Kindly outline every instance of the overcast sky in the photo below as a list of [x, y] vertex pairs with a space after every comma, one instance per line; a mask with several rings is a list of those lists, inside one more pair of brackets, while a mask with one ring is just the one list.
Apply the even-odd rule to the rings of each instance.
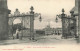
[[34, 11], [37, 13], [41, 13], [43, 20], [41, 23], [37, 20], [35, 20], [35, 27], [36, 29], [43, 28], [48, 24], [48, 21], [50, 21], [51, 28], [52, 27], [61, 27], [61, 24], [60, 19], [58, 23], [55, 22], [55, 18], [57, 14], [61, 14], [61, 9], [64, 8], [65, 9], [65, 13], [68, 14], [69, 14], [69, 11], [73, 8], [75, 4], [75, 0], [8, 0], [8, 7], [12, 12], [13, 13], [17, 7], [21, 13], [24, 12], [29, 12], [30, 11], [30, 7], [33, 6], [34, 7]]

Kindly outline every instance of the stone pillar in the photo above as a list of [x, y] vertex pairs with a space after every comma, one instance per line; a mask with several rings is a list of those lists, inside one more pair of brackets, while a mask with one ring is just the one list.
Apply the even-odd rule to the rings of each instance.
[[34, 8], [33, 7], [29, 8], [31, 9], [30, 16], [30, 40], [34, 40], [34, 11], [33, 13]]
[[0, 0], [0, 40], [4, 40], [8, 38], [8, 11], [7, 4], [7, 0]]
[[75, 7], [78, 7], [78, 0], [75, 0]]
[[65, 38], [65, 25], [64, 27], [65, 23], [64, 24], [65, 20], [65, 16], [64, 12], [65, 12], [63, 8], [62, 11], [62, 15], [61, 13], [62, 18], [61, 16], [62, 20], [62, 38]]
[[[77, 10], [74, 10], [74, 14], [78, 14], [78, 0], [75, 0], [75, 7], [73, 7]], [[76, 20], [76, 34], [78, 37], [78, 16], [75, 16]]]
[[80, 43], [80, 0], [78, 0], [78, 15], [79, 13], [78, 17], [79, 15], [78, 20], [78, 31], [79, 41]]

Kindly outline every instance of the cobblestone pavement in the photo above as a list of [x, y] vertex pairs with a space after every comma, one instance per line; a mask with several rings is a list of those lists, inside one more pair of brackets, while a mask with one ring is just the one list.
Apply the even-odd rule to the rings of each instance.
[[74, 38], [62, 39], [61, 40], [61, 35], [49, 35], [47, 36], [43, 36], [35, 37], [35, 40], [30, 40], [27, 38], [23, 38], [22, 40], [16, 39], [12, 40], [14, 39], [8, 40], [6, 40], [0, 41], [0, 45], [4, 45], [17, 44], [78, 44], [76, 39]]

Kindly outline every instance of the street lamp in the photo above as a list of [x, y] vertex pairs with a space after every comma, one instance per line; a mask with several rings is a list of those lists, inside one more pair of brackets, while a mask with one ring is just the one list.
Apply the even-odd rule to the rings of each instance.
[[41, 23], [42, 19], [40, 14], [39, 20]]
[[58, 20], [57, 15], [56, 14], [56, 19], [55, 20], [57, 24]]
[[62, 19], [65, 15], [67, 18], [67, 15], [63, 13], [65, 12], [64, 7], [62, 10], [62, 14], [56, 15], [55, 23], [56, 22], [57, 23], [58, 22], [58, 18]]

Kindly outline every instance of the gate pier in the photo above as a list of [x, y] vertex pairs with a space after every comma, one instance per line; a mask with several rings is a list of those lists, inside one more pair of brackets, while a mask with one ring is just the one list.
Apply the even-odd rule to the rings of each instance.
[[3, 40], [8, 39], [8, 15], [9, 11], [7, 7], [7, 0], [0, 0], [0, 40]]

